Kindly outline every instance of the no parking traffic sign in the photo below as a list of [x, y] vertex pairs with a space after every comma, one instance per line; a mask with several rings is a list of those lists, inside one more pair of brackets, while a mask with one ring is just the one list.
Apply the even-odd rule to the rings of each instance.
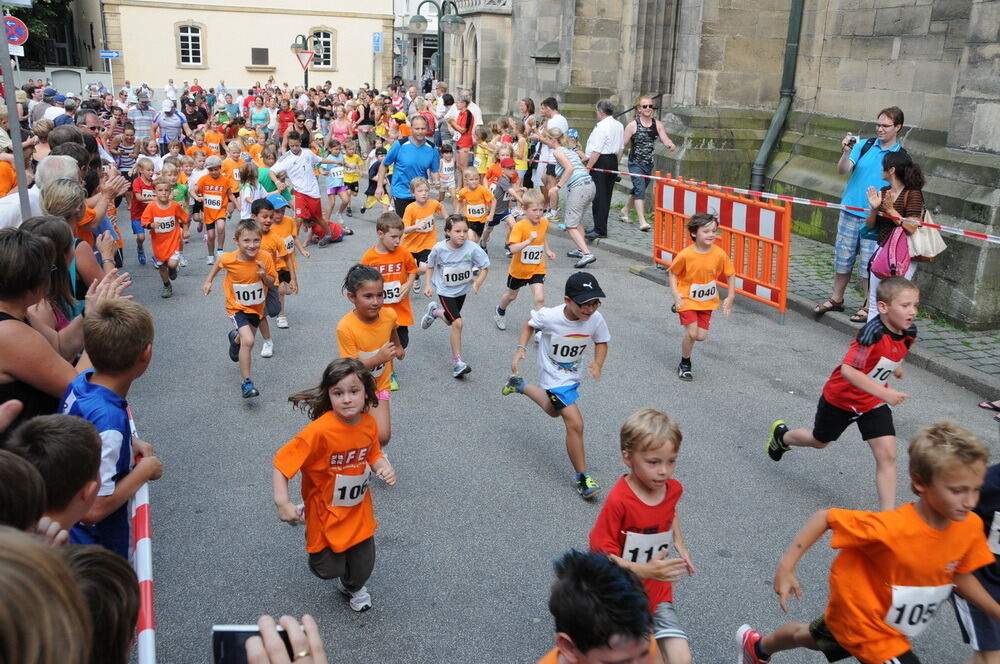
[[28, 29], [24, 22], [17, 18], [12, 16], [6, 16], [4, 19], [5, 32], [8, 43], [14, 45], [22, 45], [27, 41], [29, 34]]

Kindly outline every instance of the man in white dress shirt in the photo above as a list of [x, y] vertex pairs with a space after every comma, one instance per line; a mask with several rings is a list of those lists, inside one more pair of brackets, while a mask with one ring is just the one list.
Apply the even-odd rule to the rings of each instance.
[[[613, 117], [614, 105], [610, 99], [601, 99], [596, 104], [596, 113], [598, 120], [587, 141], [585, 152], [587, 156], [586, 166], [590, 168], [618, 170], [619, 160], [624, 148], [624, 126]], [[607, 237], [607, 223], [614, 185], [617, 178], [616, 174], [597, 171], [591, 171], [591, 176], [596, 186], [596, 192], [592, 205], [594, 226], [587, 234], [587, 240]]]

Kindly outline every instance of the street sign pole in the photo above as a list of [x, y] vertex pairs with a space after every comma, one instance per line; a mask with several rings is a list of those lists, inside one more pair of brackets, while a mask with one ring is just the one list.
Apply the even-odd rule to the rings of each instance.
[[373, 53], [372, 64], [372, 75], [371, 86], [373, 90], [381, 87], [376, 80], [376, 66], [378, 55], [381, 54], [383, 43], [382, 32], [374, 32], [372, 39], [372, 49]]
[[23, 150], [20, 124], [16, 101], [14, 76], [10, 64], [10, 54], [9, 43], [7, 39], [2, 39], [3, 46], [0, 55], [0, 62], [3, 66], [3, 76], [5, 95], [9, 121], [9, 134], [12, 144], [22, 222], [31, 216], [27, 190], [28, 184]]

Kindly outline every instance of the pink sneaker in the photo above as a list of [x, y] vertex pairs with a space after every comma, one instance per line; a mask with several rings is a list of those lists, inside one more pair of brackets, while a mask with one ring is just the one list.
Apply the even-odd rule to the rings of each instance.
[[745, 623], [737, 630], [737, 639], [740, 644], [740, 654], [736, 664], [767, 664], [769, 660], [760, 658], [757, 654], [756, 645], [762, 638], [761, 634]]

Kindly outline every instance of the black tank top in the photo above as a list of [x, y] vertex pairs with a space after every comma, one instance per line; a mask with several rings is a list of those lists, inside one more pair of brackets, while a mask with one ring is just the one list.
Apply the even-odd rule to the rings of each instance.
[[358, 124], [361, 125], [374, 126], [374, 121], [371, 114], [371, 108], [369, 104], [364, 104], [362, 107], [362, 116]]
[[[59, 404], [59, 400], [36, 388], [20, 380], [15, 380], [9, 383], [0, 383], [0, 403], [4, 403], [10, 400], [16, 399], [22, 402], [23, 408], [17, 419], [8, 427], [6, 431], [0, 432], [0, 450], [4, 447], [9, 434], [18, 424], [37, 415], [52, 414], [56, 412]], [[0, 311], [0, 321], [15, 320], [27, 325], [28, 322]]]
[[658, 137], [658, 133], [655, 118], [649, 127], [644, 126], [637, 117], [636, 121], [637, 127], [630, 141], [631, 147], [629, 155], [629, 160], [634, 163], [645, 166], [652, 166], [653, 162], [653, 154], [656, 141]]

